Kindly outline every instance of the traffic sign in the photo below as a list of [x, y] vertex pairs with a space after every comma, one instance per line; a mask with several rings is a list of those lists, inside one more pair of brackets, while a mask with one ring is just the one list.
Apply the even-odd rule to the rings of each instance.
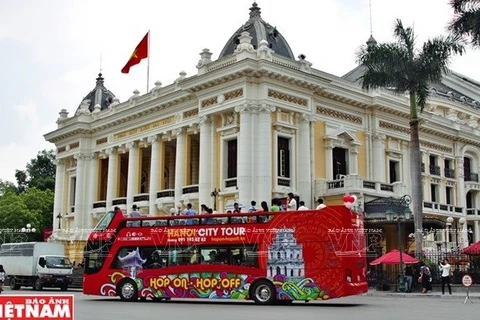
[[470, 287], [473, 283], [472, 277], [469, 275], [464, 275], [462, 278], [462, 284], [466, 287]]

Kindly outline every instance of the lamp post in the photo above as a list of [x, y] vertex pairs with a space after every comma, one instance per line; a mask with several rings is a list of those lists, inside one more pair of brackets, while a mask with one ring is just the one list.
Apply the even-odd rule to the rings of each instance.
[[61, 227], [61, 221], [62, 217], [61, 213], [57, 213], [59, 214], [55, 217], [58, 219], [58, 229], [62, 228]]
[[21, 230], [22, 233], [27, 233], [34, 232], [32, 233], [36, 232], [36, 230], [34, 227], [33, 229], [31, 225], [29, 222], [26, 226], [26, 229], [24, 226]]
[[454, 220], [452, 217], [448, 217], [446, 221], [446, 234], [445, 249], [445, 253], [449, 252], [448, 251], [448, 245], [450, 241], [450, 227], [451, 227]]
[[[399, 260], [399, 291], [405, 291], [405, 280], [403, 274], [403, 250], [402, 241], [401, 224], [401, 220], [404, 219], [405, 221], [410, 219], [412, 212], [408, 206], [411, 202], [411, 197], [407, 195], [403, 195], [400, 199], [391, 198], [387, 198], [391, 200], [386, 203], [388, 208], [385, 213], [386, 219], [388, 222], [397, 221], [398, 242]], [[396, 212], [392, 209], [395, 204], [397, 209], [399, 204], [404, 211]]]
[[211, 195], [214, 199], [213, 206], [213, 210], [216, 211], [216, 207], [217, 197], [219, 195], [219, 191], [221, 191], [216, 189], [218, 188], [215, 188], [214, 191], [211, 192]]

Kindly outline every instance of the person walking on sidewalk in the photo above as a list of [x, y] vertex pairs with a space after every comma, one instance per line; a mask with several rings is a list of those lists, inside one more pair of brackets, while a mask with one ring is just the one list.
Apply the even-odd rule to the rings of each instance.
[[452, 293], [450, 281], [450, 274], [451, 266], [448, 262], [448, 258], [445, 258], [441, 263], [440, 261], [439, 269], [441, 273], [442, 294], [445, 294], [445, 284], [447, 284], [450, 296]]

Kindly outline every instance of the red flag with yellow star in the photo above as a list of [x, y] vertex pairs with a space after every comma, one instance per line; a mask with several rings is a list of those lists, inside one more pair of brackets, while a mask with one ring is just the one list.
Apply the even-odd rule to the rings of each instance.
[[122, 69], [121, 72], [124, 73], [129, 73], [131, 67], [140, 63], [142, 59], [144, 59], [148, 57], [148, 53], [149, 49], [148, 46], [149, 36], [149, 32], [147, 32], [147, 33], [135, 49], [130, 58], [126, 64]]

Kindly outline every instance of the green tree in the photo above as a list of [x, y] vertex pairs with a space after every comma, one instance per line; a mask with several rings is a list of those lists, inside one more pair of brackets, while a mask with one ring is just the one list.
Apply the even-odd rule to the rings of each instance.
[[26, 170], [16, 170], [15, 176], [17, 180], [18, 190], [20, 193], [25, 192], [28, 188], [32, 188], [34, 187], [41, 190], [49, 190], [54, 191], [55, 187], [55, 179], [56, 167], [54, 162], [55, 158], [55, 154], [53, 150], [48, 151], [46, 150], [42, 150], [37, 154], [36, 158], [32, 159], [26, 166]]
[[451, 6], [454, 10], [454, 17], [450, 24], [449, 23], [448, 29], [454, 33], [455, 35], [464, 37], [469, 39], [469, 40], [473, 46], [480, 47], [480, 0], [451, 0], [450, 3]]
[[26, 193], [22, 194], [21, 195], [22, 200], [27, 209], [34, 215], [38, 223], [34, 225], [36, 229], [40, 232], [45, 228], [52, 226], [53, 220], [52, 214], [53, 210], [54, 200], [54, 192], [50, 190], [40, 190], [36, 188], [29, 188]]
[[392, 43], [378, 44], [373, 44], [361, 47], [357, 55], [357, 61], [365, 70], [360, 78], [363, 89], [386, 88], [400, 94], [409, 93], [410, 115], [410, 162], [412, 193], [412, 202], [414, 218], [415, 231], [416, 256], [420, 257], [422, 253], [423, 210], [422, 206], [423, 194], [419, 132], [418, 106], [422, 112], [429, 94], [428, 84], [439, 81], [448, 70], [451, 55], [456, 53], [461, 54], [465, 51], [462, 44], [458, 42], [458, 38], [450, 36], [446, 37], [439, 37], [426, 41], [420, 50], [415, 49], [415, 37], [412, 27], [404, 28], [402, 21], [397, 18], [394, 29], [394, 36], [397, 41]]
[[7, 193], [2, 197], [0, 199], [0, 226], [3, 228], [20, 229], [30, 223], [33, 226], [38, 225], [38, 221], [36, 215], [31, 211], [28, 208], [25, 204], [21, 196], [14, 193]]
[[7, 193], [14, 192], [14, 194], [17, 190], [17, 188], [14, 183], [8, 181], [4, 181], [0, 179], [0, 197]]

